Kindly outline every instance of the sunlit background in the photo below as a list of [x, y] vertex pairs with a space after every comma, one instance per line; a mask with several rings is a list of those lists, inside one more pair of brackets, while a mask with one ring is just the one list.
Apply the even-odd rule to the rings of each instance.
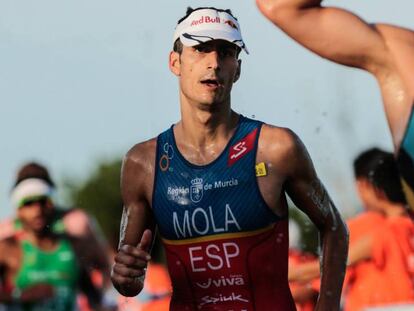
[[[21, 164], [30, 160], [39, 161], [49, 167], [60, 188], [59, 200], [65, 201], [65, 181], [82, 183], [103, 162], [121, 159], [124, 153], [135, 143], [155, 136], [180, 118], [176, 78], [169, 72], [167, 64], [168, 54], [172, 46], [172, 34], [177, 20], [184, 15], [187, 6], [215, 6], [232, 9], [240, 21], [244, 37], [251, 55], [242, 55], [242, 76], [234, 88], [232, 100], [234, 109], [244, 115], [293, 129], [304, 141], [314, 161], [316, 168], [338, 207], [346, 217], [353, 216], [360, 207], [353, 185], [352, 160], [361, 151], [372, 146], [379, 146], [388, 150], [392, 148], [376, 82], [366, 73], [332, 64], [308, 52], [284, 35], [260, 15], [253, 0], [201, 1], [164, 0], [142, 1], [117, 1], [89, 0], [54, 1], [50, 0], [24, 1], [3, 0], [0, 6], [0, 219], [14, 213], [9, 200], [9, 193], [16, 171]], [[381, 21], [414, 28], [413, 10], [414, 3], [406, 0], [348, 0], [327, 2], [351, 9], [367, 20], [374, 22]]]

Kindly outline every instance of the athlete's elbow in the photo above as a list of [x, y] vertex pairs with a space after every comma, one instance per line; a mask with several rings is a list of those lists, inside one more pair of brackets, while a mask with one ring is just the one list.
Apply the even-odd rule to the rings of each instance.
[[325, 227], [325, 235], [328, 234], [330, 235], [332, 240], [334, 240], [338, 247], [340, 247], [346, 250], [348, 249], [349, 239], [349, 232], [348, 228], [346, 224], [340, 216], [338, 215], [334, 221]]
[[327, 235], [334, 236], [342, 241], [343, 241], [347, 242], [349, 238], [349, 233], [348, 228], [342, 217], [337, 213], [333, 213], [323, 224], [319, 229], [322, 235], [325, 236]]
[[[347, 226], [345, 222], [342, 217], [338, 215], [337, 224], [337, 229], [339, 233], [342, 236], [348, 241], [349, 237], [349, 231]], [[332, 230], [335, 230], [335, 227], [333, 227]]]
[[281, 0], [271, 1], [260, 0], [256, 0], [257, 5], [262, 14], [275, 24], [280, 25], [292, 19], [289, 17], [291, 12], [293, 12], [299, 9], [299, 7], [292, 5], [292, 1]]

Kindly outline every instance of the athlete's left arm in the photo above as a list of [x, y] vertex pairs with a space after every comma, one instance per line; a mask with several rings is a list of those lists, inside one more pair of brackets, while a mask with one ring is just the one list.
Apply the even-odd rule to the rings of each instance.
[[339, 306], [343, 281], [345, 273], [348, 247], [348, 231], [345, 223], [333, 203], [321, 181], [318, 178], [309, 155], [305, 147], [298, 137], [293, 133], [291, 133], [290, 143], [287, 147], [287, 164], [288, 168], [285, 185], [285, 189], [297, 207], [298, 207], [309, 217], [319, 230], [322, 248], [321, 269], [322, 274], [321, 279], [321, 289], [316, 310], [339, 310]]

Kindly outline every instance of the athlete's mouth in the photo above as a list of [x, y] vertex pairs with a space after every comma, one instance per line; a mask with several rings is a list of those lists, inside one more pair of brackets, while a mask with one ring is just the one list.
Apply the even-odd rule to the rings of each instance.
[[217, 79], [213, 78], [208, 78], [210, 79], [204, 79], [200, 81], [202, 84], [212, 87], [218, 87], [222, 85]]

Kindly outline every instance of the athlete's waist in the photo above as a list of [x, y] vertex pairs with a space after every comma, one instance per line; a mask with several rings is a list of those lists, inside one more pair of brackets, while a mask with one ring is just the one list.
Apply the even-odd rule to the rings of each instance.
[[233, 240], [237, 239], [241, 240], [250, 238], [264, 234], [273, 230], [277, 224], [276, 222], [268, 225], [264, 227], [253, 230], [245, 231], [236, 231], [226, 232], [220, 231], [214, 231], [210, 234], [204, 234], [206, 235], [199, 234], [195, 237], [176, 239], [169, 239], [162, 237], [162, 241], [167, 245], [175, 246], [182, 245], [195, 245], [201, 243], [206, 243], [223, 240]]
[[252, 287], [264, 287], [270, 285], [285, 284], [287, 287], [287, 264], [288, 250], [287, 227], [286, 223], [277, 223], [260, 230], [235, 234], [226, 234], [174, 241], [163, 239], [165, 250], [174, 290], [180, 293], [186, 292], [188, 287], [199, 296], [203, 297], [208, 294], [209, 290], [224, 292], [228, 295], [242, 293], [246, 296], [250, 292]]

